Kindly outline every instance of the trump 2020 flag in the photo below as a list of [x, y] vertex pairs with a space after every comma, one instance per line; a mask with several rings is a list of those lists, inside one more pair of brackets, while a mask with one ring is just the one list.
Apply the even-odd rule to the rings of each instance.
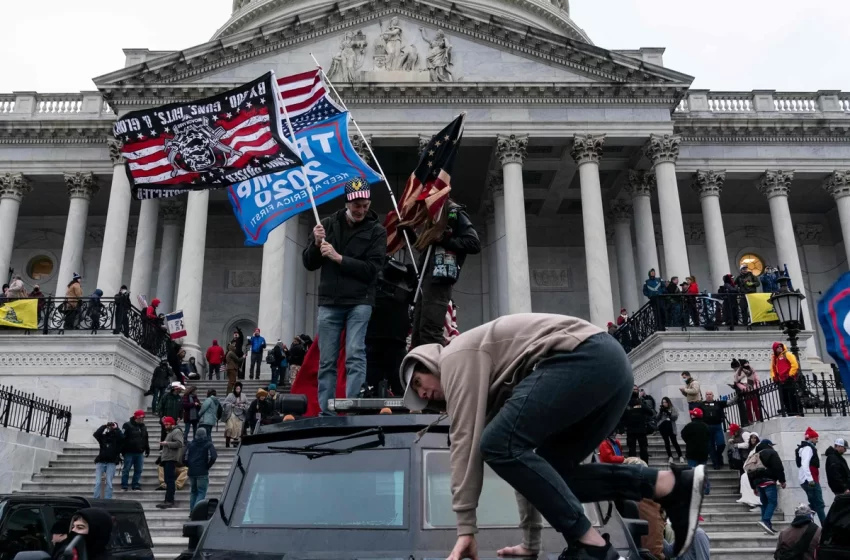
[[256, 80], [220, 94], [192, 102], [170, 104], [155, 108], [131, 112], [120, 118], [113, 126], [113, 134], [122, 144], [121, 152], [125, 160], [126, 172], [136, 199], [163, 198], [189, 191], [223, 187], [255, 177], [298, 167], [303, 163], [281, 132], [278, 86], [273, 71]]
[[174, 340], [185, 337], [187, 334], [184, 323], [184, 317], [182, 309], [166, 315], [166, 323], [168, 331], [172, 340]]
[[818, 319], [824, 333], [828, 352], [837, 363], [843, 384], [850, 398], [850, 271], [842, 275], [824, 295], [818, 304]]
[[315, 124], [301, 127], [296, 133], [297, 149], [304, 163], [303, 167], [246, 180], [229, 187], [228, 194], [236, 217], [246, 235], [245, 246], [259, 246], [265, 243], [270, 232], [290, 218], [311, 208], [307, 189], [311, 186], [316, 204], [321, 204], [343, 194], [347, 183], [355, 181], [365, 185], [382, 180], [357, 154], [350, 142], [348, 134], [349, 113], [344, 112]]

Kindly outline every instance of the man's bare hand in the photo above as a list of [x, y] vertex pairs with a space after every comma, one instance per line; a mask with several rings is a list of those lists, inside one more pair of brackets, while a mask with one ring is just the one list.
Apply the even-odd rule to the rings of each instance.
[[538, 552], [531, 551], [522, 545], [517, 545], [515, 546], [505, 547], [497, 551], [497, 555], [500, 557], [536, 557], [538, 554]]
[[786, 489], [786, 484], [787, 483], [783, 482], [781, 483], [780, 484], [780, 485], [782, 489]]
[[342, 256], [334, 249], [332, 245], [325, 241], [324, 240], [320, 247], [320, 249], [322, 256], [327, 258], [338, 264], [340, 264], [342, 260]]
[[313, 233], [315, 241], [316, 247], [321, 247], [322, 243], [326, 237], [326, 233], [324, 228], [321, 224], [317, 224], [313, 229]]
[[474, 535], [464, 535], [459, 537], [452, 551], [446, 560], [462, 560], [467, 559], [474, 560], [478, 560], [477, 544]]

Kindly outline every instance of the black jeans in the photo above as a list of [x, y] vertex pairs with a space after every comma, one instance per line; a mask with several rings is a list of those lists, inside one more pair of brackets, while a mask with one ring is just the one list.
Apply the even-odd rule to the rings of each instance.
[[[657, 470], [638, 466], [591, 463], [582, 463], [616, 427], [631, 395], [634, 382], [631, 367], [624, 351], [616, 340], [605, 332], [591, 337], [571, 352], [553, 356], [538, 363], [533, 372], [516, 386], [511, 396], [483, 432], [480, 446], [483, 459], [502, 478], [535, 507], [549, 523], [569, 541], [574, 541], [591, 529], [591, 523], [584, 514], [582, 503], [620, 499], [635, 500], [653, 496]], [[542, 519], [525, 519], [521, 524], [526, 531], [539, 527]]]
[[255, 372], [255, 365], [256, 367], [256, 375], [259, 379], [261, 367], [263, 360], [262, 352], [251, 352], [251, 360], [249, 376], [254, 378]]
[[795, 379], [791, 378], [784, 382], [780, 382], [779, 387], [781, 402], [783, 410], [783, 416], [795, 416], [800, 414], [799, 406], [799, 402], [797, 394], [797, 384]]
[[671, 449], [671, 445], [676, 451], [678, 457], [681, 458], [682, 454], [681, 449], [677, 440], [677, 437], [675, 433], [671, 431], [666, 433], [662, 431], [661, 435], [663, 439], [666, 451], [668, 457], [673, 457]]
[[639, 444], [639, 456], [644, 462], [648, 463], [649, 460], [647, 434], [643, 433], [638, 434], [632, 433], [627, 433], [627, 437], [628, 457], [636, 457], [635, 446]]
[[209, 372], [208, 377], [211, 381], [215, 373], [215, 380], [220, 380], [221, 364], [209, 364]]
[[400, 383], [398, 372], [406, 353], [406, 345], [404, 341], [388, 340], [366, 340], [367, 367], [366, 384], [377, 389], [381, 381], [386, 380], [394, 396], [398, 397], [404, 394], [404, 389]]
[[175, 500], [175, 485], [177, 477], [176, 474], [176, 461], [163, 461], [161, 464], [163, 468], [164, 480], [166, 487], [165, 499], [163, 500], [167, 503], [173, 503]]
[[422, 284], [422, 293], [418, 299], [414, 310], [413, 329], [411, 340], [411, 349], [424, 344], [435, 343], [444, 344], [443, 330], [449, 301], [452, 294], [452, 284], [435, 283], [431, 277], [431, 266], [425, 271], [426, 277]]

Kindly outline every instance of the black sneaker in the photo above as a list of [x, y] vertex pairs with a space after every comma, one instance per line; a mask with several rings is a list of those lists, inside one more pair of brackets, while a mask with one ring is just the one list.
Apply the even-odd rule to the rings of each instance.
[[133, 487], [132, 490], [135, 491], [142, 491], [142, 488], [140, 487]]
[[610, 543], [610, 538], [608, 534], [604, 534], [603, 537], [606, 542], [606, 546], [592, 546], [577, 542], [569, 543], [568, 547], [559, 555], [558, 560], [623, 560], [619, 554]]
[[771, 522], [759, 521], [758, 524], [765, 532], [768, 535], [774, 536], [778, 534], [777, 533], [773, 528]]
[[674, 466], [672, 470], [675, 477], [675, 484], [672, 492], [667, 496], [656, 501], [665, 509], [671, 522], [675, 537], [673, 557], [678, 557], [685, 553], [691, 546], [698, 525], [700, 508], [704, 495], [705, 475], [704, 466], [700, 465], [693, 469], [682, 469]]
[[127, 487], [123, 487], [120, 489], [125, 492], [129, 490], [129, 488]]

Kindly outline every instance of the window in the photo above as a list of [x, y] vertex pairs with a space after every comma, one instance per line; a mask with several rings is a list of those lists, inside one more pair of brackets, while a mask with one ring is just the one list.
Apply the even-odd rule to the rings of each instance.
[[258, 526], [329, 528], [371, 527], [402, 528], [406, 525], [406, 489], [409, 466], [409, 451], [405, 449], [384, 449], [355, 452], [349, 455], [331, 455], [312, 460], [304, 456], [281, 453], [257, 453], [252, 456], [244, 485], [237, 499], [235, 526]]
[[38, 281], [50, 277], [54, 269], [54, 264], [51, 258], [45, 255], [41, 255], [32, 258], [27, 265], [26, 271], [28, 276], [34, 280]]
[[742, 256], [739, 262], [739, 267], [746, 266], [755, 276], [759, 276], [764, 270], [765, 266], [763, 260], [757, 255], [750, 253]]
[[[425, 529], [444, 528], [453, 528], [456, 524], [456, 516], [452, 509], [450, 454], [449, 450], [424, 450], [425, 489]], [[478, 526], [484, 528], [518, 527], [520, 519], [514, 490], [489, 467], [485, 463], [483, 485], [477, 510]], [[601, 525], [596, 512], [596, 508], [592, 505], [585, 505], [585, 514], [595, 527]]]
[[46, 532], [42, 518], [40, 508], [36, 507], [22, 507], [12, 510], [0, 531], [0, 560], [13, 560], [17, 553], [28, 551], [37, 551], [50, 552]]

